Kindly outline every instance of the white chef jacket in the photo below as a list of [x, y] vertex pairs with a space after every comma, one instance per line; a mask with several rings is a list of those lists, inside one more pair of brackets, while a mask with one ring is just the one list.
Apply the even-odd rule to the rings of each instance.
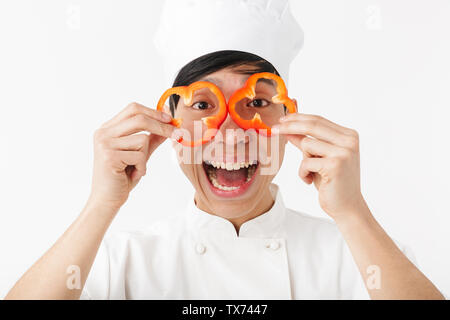
[[[328, 219], [315, 217], [286, 208], [277, 185], [271, 184], [270, 188], [276, 201], [270, 210], [242, 224], [238, 235], [232, 223], [224, 218], [210, 214], [197, 208], [193, 200], [189, 203], [187, 211], [158, 221], [148, 228], [135, 232], [121, 232], [109, 235], [103, 239], [80, 299], [368, 299], [369, 297], [360, 274], [348, 248], [335, 223]], [[413, 262], [414, 258], [407, 249], [399, 247]]]

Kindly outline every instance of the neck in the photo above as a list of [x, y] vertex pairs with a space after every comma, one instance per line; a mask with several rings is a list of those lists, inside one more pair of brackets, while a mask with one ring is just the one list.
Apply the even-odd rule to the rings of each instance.
[[[268, 185], [268, 187], [262, 192], [262, 195], [259, 200], [254, 207], [249, 210], [245, 215], [239, 216], [235, 218], [222, 217], [228, 220], [232, 223], [236, 230], [237, 234], [239, 234], [239, 230], [242, 224], [270, 210], [274, 203], [274, 200]], [[201, 201], [196, 192], [194, 199], [196, 206], [201, 210], [218, 216], [222, 216], [220, 214], [216, 214], [213, 209], [215, 207], [210, 204], [203, 201]]]

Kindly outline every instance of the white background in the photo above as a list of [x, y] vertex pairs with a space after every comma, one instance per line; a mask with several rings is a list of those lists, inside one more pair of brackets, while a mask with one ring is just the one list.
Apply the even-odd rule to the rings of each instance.
[[[50, 247], [82, 210], [89, 193], [92, 167], [92, 135], [95, 129], [133, 100], [153, 107], [164, 89], [160, 81], [161, 69], [152, 41], [162, 3], [158, 1], [52, 1], [0, 1], [0, 253], [0, 297], [4, 295], [25, 270]], [[393, 238], [412, 247], [423, 271], [443, 292], [450, 293], [450, 204], [449, 135], [450, 83], [450, 0], [444, 0], [345, 0], [293, 0], [292, 8], [305, 32], [305, 46], [292, 65], [289, 90], [290, 96], [299, 99], [301, 112], [323, 115], [340, 124], [357, 129], [361, 138], [361, 159], [363, 192], [375, 216]], [[149, 160], [147, 175], [134, 191], [109, 230], [131, 229], [150, 224], [156, 219], [183, 209], [194, 192], [174, 160], [170, 145], [167, 141]], [[289, 207], [321, 217], [325, 216], [318, 204], [316, 189], [302, 183], [296, 175], [302, 154], [290, 145], [283, 166], [276, 180]]]

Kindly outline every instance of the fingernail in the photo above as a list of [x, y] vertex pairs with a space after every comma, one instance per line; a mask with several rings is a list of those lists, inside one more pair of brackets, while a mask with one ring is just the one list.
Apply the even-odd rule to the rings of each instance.
[[282, 122], [286, 120], [288, 118], [285, 116], [281, 116], [283, 117], [279, 118], [279, 121]]
[[162, 119], [167, 122], [171, 121], [172, 119], [172, 117], [168, 114], [164, 112], [162, 114]]

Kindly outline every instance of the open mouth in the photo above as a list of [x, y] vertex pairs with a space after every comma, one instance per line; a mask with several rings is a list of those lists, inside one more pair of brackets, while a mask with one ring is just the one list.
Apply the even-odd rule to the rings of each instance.
[[258, 161], [244, 162], [237, 163], [209, 161], [203, 161], [203, 167], [213, 192], [221, 196], [236, 196], [243, 193], [249, 187], [253, 180], [259, 164]]

